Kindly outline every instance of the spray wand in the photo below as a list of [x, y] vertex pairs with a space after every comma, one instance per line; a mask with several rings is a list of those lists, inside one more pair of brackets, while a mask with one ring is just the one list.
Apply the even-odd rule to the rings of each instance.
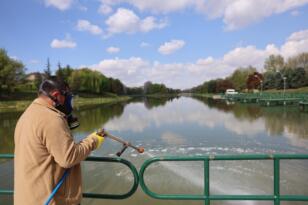
[[119, 157], [121, 156], [128, 147], [130, 147], [134, 149], [139, 153], [143, 153], [144, 152], [144, 148], [142, 147], [138, 147], [133, 145], [129, 142], [125, 141], [122, 139], [116, 136], [112, 135], [104, 130], [105, 129], [99, 129], [97, 132], [98, 135], [109, 138], [115, 141], [119, 142], [123, 145], [122, 149], [118, 152], [115, 154]]

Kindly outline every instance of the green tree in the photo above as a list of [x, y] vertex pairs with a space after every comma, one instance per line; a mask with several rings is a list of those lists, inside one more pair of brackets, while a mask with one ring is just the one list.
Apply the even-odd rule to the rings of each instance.
[[256, 68], [252, 67], [253, 66], [249, 66], [247, 67], [241, 67], [236, 69], [229, 78], [233, 85], [236, 90], [242, 90], [246, 88], [246, 82], [249, 75], [255, 72], [256, 72]]
[[288, 68], [294, 69], [297, 68], [301, 67], [305, 69], [308, 69], [308, 52], [303, 52], [305, 53], [301, 53], [293, 57], [289, 58], [286, 64]]
[[210, 80], [208, 83], [208, 93], [215, 93], [217, 89], [216, 90], [217, 84], [217, 80]]
[[216, 86], [216, 92], [219, 93], [224, 93], [227, 89], [234, 88], [233, 84], [229, 79], [226, 79], [222, 80], [218, 80]]
[[46, 77], [46, 78], [50, 78], [52, 74], [51, 71], [51, 65], [48, 57], [47, 59], [46, 70], [45, 68], [44, 73]]
[[152, 85], [152, 82], [150, 81], [146, 81], [148, 82], [145, 82], [143, 87], [144, 93], [145, 94], [149, 94], [149, 90]]
[[290, 69], [294, 69], [299, 68], [299, 67], [304, 68], [306, 74], [305, 75], [305, 85], [308, 85], [308, 52], [304, 52], [297, 55], [288, 59], [287, 63], [287, 67]]
[[73, 67], [72, 69], [68, 64], [67, 66], [63, 68], [63, 66], [62, 68], [59, 62], [58, 66], [58, 70], [56, 71], [56, 75], [57, 77], [62, 79], [66, 82], [68, 82], [71, 75], [73, 71]]
[[276, 73], [272, 71], [268, 71], [263, 74], [264, 79], [263, 84], [263, 89], [271, 89], [275, 88], [276, 84], [275, 85], [276, 77]]
[[4, 49], [0, 49], [0, 96], [2, 92], [2, 90], [6, 90], [9, 94], [12, 92], [15, 87], [21, 80], [24, 77], [25, 71], [24, 65], [19, 61], [12, 59], [8, 56], [6, 51]]
[[[110, 92], [118, 94], [124, 94], [125, 89], [123, 84], [118, 79], [106, 78], [103, 74], [98, 71], [94, 71], [87, 68], [84, 68], [76, 70], [71, 70], [67, 69], [67, 70], [72, 72], [69, 76], [68, 81], [72, 89], [75, 91], [90, 93], [95, 94], [101, 94], [104, 92]], [[66, 68], [64, 68], [63, 71], [66, 71]]]
[[124, 94], [124, 86], [120, 80], [111, 78], [109, 79], [111, 82], [111, 92], [113, 93], [120, 94], [118, 95]]
[[143, 88], [141, 87], [130, 87], [132, 88], [127, 88], [127, 94], [130, 95], [143, 95]]
[[298, 88], [303, 87], [306, 83], [306, 78], [305, 80], [306, 73], [304, 68], [296, 68], [291, 76], [289, 82], [291, 88]]
[[57, 78], [59, 78], [63, 80], [64, 80], [64, 77], [61, 64], [60, 63], [59, 61], [58, 63], [58, 69], [56, 70], [56, 74]]
[[270, 55], [265, 61], [264, 65], [264, 69], [267, 71], [271, 71], [275, 72], [281, 70], [285, 67], [284, 58], [280, 55]]

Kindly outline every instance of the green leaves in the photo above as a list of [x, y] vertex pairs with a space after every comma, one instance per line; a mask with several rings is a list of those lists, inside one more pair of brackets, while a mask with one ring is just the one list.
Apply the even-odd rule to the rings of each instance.
[[16, 60], [9, 57], [4, 49], [0, 49], [0, 96], [2, 93], [2, 91], [6, 91], [8, 94], [12, 92], [18, 82], [20, 82], [24, 76], [25, 69], [23, 64], [20, 62]]

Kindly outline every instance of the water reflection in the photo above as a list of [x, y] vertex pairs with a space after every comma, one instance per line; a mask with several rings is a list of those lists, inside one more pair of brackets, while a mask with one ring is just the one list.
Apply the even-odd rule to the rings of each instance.
[[[90, 132], [104, 126], [110, 131], [139, 133], [143, 133], [143, 136], [151, 136], [154, 130], [165, 143], [185, 144], [185, 136], [193, 137], [202, 131], [204, 136], [214, 136], [223, 129], [225, 135], [230, 135], [240, 137], [271, 136], [284, 137], [289, 141], [291, 145], [308, 149], [308, 113], [301, 112], [297, 107], [264, 107], [254, 104], [233, 104], [223, 101], [212, 100], [205, 98], [183, 98], [143, 98], [135, 99], [129, 103], [121, 103], [96, 107], [84, 107], [76, 111], [76, 113], [81, 123], [80, 127], [74, 131], [75, 134], [86, 133]], [[17, 120], [21, 113], [6, 113], [1, 115], [0, 122], [0, 130], [1, 140], [0, 153], [12, 153], [14, 147], [13, 138], [14, 130]]]
[[17, 120], [20, 116], [23, 113], [19, 112], [14, 112], [16, 113], [1, 113], [0, 116], [0, 153], [13, 153], [14, 145], [14, 138], [13, 140], [15, 125], [16, 127]]
[[177, 99], [180, 97], [176, 96], [167, 96], [159, 97], [151, 96], [153, 97], [149, 96], [151, 97], [144, 97], [143, 100], [144, 104], [147, 109], [151, 109], [157, 107], [166, 105], [167, 102], [171, 102], [175, 99]]
[[124, 110], [126, 103], [118, 103], [116, 104], [91, 107], [85, 107], [76, 111], [76, 114], [79, 120], [81, 125], [75, 132], [89, 132], [89, 130], [95, 130], [101, 127], [108, 121], [111, 119], [115, 118], [119, 118], [122, 114]]
[[[256, 104], [242, 104], [236, 103], [232, 104], [228, 104], [228, 102], [220, 100], [213, 100], [205, 98], [195, 97], [199, 101], [212, 108], [217, 109], [226, 113], [232, 113], [238, 120], [242, 120], [257, 123], [262, 123], [266, 127], [264, 127], [269, 136], [283, 136], [289, 139], [294, 146], [298, 146], [308, 148], [307, 140], [308, 138], [308, 113], [299, 110], [298, 106], [291, 106], [283, 107], [279, 106], [275, 107], [262, 107]], [[250, 129], [254, 129], [256, 127], [251, 127]], [[249, 131], [247, 130], [246, 134], [249, 134]], [[260, 122], [261, 119], [264, 122]]]
[[[147, 158], [156, 156], [171, 155], [185, 156], [190, 155], [197, 156], [207, 154], [271, 153], [275, 152], [286, 153], [308, 153], [308, 113], [301, 113], [297, 107], [263, 107], [253, 104], [241, 104], [222, 101], [215, 101], [204, 98], [194, 98], [183, 97], [179, 98], [138, 98], [126, 103], [80, 108], [76, 113], [82, 125], [73, 132], [79, 140], [87, 134], [103, 126], [113, 134], [120, 136], [130, 141], [134, 144], [144, 146], [146, 150], [145, 154], [139, 155], [133, 150], [128, 149], [122, 156], [130, 161], [138, 168]], [[211, 193], [226, 194], [234, 193], [239, 194], [263, 193], [272, 191], [272, 163], [268, 161], [264, 163], [258, 162], [243, 162], [235, 163], [215, 162], [211, 168]], [[175, 192], [202, 192], [203, 178], [203, 170], [201, 165], [187, 164], [183, 166], [177, 164], [167, 163], [153, 167], [148, 178], [152, 183], [153, 189], [170, 191], [176, 186]], [[120, 167], [84, 163], [83, 168], [85, 191], [92, 191], [99, 193], [118, 191], [119, 184], [127, 183], [120, 188], [128, 188], [132, 177]], [[287, 188], [282, 187], [281, 191], [294, 194], [307, 194], [307, 163], [299, 163], [288, 162], [282, 164], [281, 175], [287, 175], [281, 183]], [[0, 116], [0, 126], [1, 142], [0, 153], [13, 153], [13, 134], [17, 119], [21, 113], [12, 113]], [[160, 201], [148, 198], [140, 189], [133, 197], [125, 201], [108, 201], [108, 204], [166, 204], [166, 201]], [[113, 156], [122, 146], [110, 140], [106, 140], [102, 149], [96, 151], [92, 154], [99, 156]], [[83, 204], [90, 205], [99, 204], [103, 201], [86, 199]], [[171, 202], [170, 204], [200, 204], [204, 202]], [[251, 202], [250, 204], [272, 204], [264, 202], [257, 203]], [[213, 202], [213, 204], [233, 204], [231, 203]], [[109, 176], [116, 174], [117, 181]], [[297, 174], [289, 176], [295, 170]], [[250, 203], [234, 203], [238, 204], [248, 204]]]
[[[127, 105], [124, 112], [121, 117], [121, 118], [108, 121], [106, 125], [109, 129], [119, 131], [129, 130], [131, 131], [142, 132], [147, 128], [152, 126], [161, 127], [169, 124], [178, 125], [187, 123], [191, 125], [194, 124], [207, 127], [212, 128], [222, 125], [226, 128], [240, 135], [253, 135], [265, 130], [265, 126], [264, 119], [258, 119], [262, 116], [261, 107], [245, 107], [238, 105], [227, 106], [223, 102], [219, 101], [215, 102], [201, 101], [204, 103], [209, 103], [205, 106], [189, 98], [183, 98], [169, 103], [165, 102], [164, 106], [158, 107], [156, 110], [148, 109], [147, 103], [145, 106], [142, 102]], [[225, 112], [220, 112], [221, 110]]]

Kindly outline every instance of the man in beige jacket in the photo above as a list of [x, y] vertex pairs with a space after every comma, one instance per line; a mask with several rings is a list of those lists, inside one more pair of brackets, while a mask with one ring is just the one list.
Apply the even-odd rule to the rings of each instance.
[[91, 152], [100, 146], [104, 138], [95, 134], [90, 135], [79, 143], [75, 143], [67, 122], [65, 114], [55, 108], [58, 106], [63, 107], [65, 103], [67, 87], [63, 82], [54, 79], [52, 80], [45, 80], [41, 85], [38, 98], [33, 101], [31, 105], [27, 108], [18, 121], [16, 126], [14, 139], [15, 143], [14, 178], [14, 205], [43, 205], [62, 176], [66, 169], [70, 168], [69, 174], [51, 202], [50, 205], [75, 205], [80, 204], [82, 196], [81, 179], [81, 171], [80, 162], [86, 158]]

